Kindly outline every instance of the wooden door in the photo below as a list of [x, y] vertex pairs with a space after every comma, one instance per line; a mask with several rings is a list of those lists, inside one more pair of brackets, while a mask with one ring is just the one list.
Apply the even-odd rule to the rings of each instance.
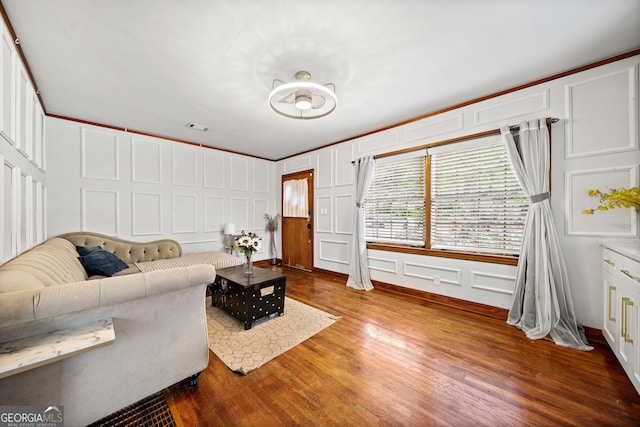
[[[282, 176], [282, 262], [288, 266], [309, 271], [313, 270], [313, 249], [314, 245], [313, 230], [313, 216], [314, 208], [313, 203], [314, 199], [313, 190], [314, 186], [313, 181], [313, 170], [309, 170]], [[288, 191], [284, 191], [291, 188], [290, 184], [295, 181], [306, 180], [307, 188], [307, 202], [306, 217], [302, 212], [296, 216], [286, 215], [285, 203], [288, 203], [287, 197], [291, 197]]]

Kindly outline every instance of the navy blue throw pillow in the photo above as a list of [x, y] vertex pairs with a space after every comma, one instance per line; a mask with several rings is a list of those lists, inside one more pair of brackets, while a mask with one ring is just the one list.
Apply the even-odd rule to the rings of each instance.
[[88, 276], [99, 275], [110, 277], [116, 273], [127, 268], [127, 264], [115, 255], [101, 248], [88, 248], [92, 250], [85, 255], [78, 257], [79, 260], [87, 272]]
[[99, 247], [77, 246], [76, 246], [76, 250], [80, 256], [84, 256], [89, 254], [97, 250], [101, 250], [103, 248]]

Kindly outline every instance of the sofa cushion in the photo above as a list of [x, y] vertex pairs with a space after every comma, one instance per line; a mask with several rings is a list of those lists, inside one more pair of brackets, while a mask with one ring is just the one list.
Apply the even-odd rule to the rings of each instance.
[[88, 248], [86, 247], [77, 247], [80, 254], [86, 253], [78, 258], [85, 269], [88, 276], [100, 275], [110, 277], [116, 273], [129, 267], [127, 264], [115, 255], [101, 248], [97, 247]]

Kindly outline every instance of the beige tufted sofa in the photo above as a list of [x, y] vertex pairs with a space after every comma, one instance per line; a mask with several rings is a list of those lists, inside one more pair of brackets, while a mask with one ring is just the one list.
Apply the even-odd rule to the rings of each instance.
[[[67, 234], [52, 238], [0, 266], [0, 343], [12, 342], [28, 336], [41, 336], [68, 329], [76, 325], [112, 317], [115, 334], [115, 343], [0, 379], [0, 402], [4, 405], [64, 405], [65, 426], [85, 425], [203, 370], [208, 364], [208, 344], [204, 298], [207, 285], [215, 279], [215, 266], [198, 258], [183, 257], [180, 244], [172, 240], [139, 243], [87, 232]], [[77, 257], [76, 246], [100, 246], [115, 254], [129, 264], [129, 268], [112, 277], [88, 277]], [[161, 267], [148, 268], [162, 261]]]

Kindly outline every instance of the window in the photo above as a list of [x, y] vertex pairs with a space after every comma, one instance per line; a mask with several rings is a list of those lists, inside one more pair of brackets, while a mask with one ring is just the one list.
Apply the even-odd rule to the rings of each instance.
[[365, 222], [367, 240], [374, 243], [400, 245], [430, 249], [487, 254], [515, 255], [519, 253], [529, 203], [513, 172], [500, 136], [496, 136], [428, 148], [428, 154], [408, 159], [390, 160], [395, 157], [384, 158], [385, 162], [377, 162], [371, 185], [364, 204]]
[[393, 162], [377, 162], [374, 171], [371, 184], [363, 207], [365, 218], [366, 237], [368, 241], [424, 246], [425, 242], [425, 156], [420, 156]]
[[512, 169], [502, 142], [487, 144], [477, 144], [473, 148], [458, 150], [433, 150], [431, 157], [431, 234], [430, 248], [506, 254], [518, 254], [522, 242], [527, 211], [529, 203]]

